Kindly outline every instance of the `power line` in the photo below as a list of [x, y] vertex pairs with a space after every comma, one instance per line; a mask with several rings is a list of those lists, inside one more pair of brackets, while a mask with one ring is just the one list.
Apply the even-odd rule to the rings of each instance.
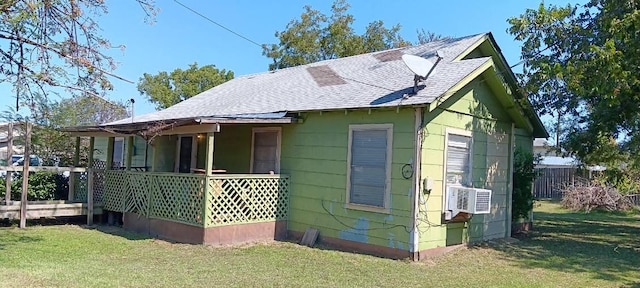
[[243, 39], [261, 48], [262, 50], [262, 45], [230, 29], [206, 16], [191, 8], [182, 3], [177, 0], [173, 0], [175, 2], [186, 9], [199, 16], [214, 24]]

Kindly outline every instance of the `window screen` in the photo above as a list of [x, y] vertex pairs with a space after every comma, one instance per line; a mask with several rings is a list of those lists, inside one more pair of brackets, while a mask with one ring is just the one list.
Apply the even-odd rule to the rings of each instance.
[[263, 174], [267, 174], [273, 171], [275, 173], [279, 173], [277, 165], [278, 159], [277, 151], [278, 149], [278, 131], [265, 131], [257, 132], [257, 130], [254, 134], [253, 169], [253, 173]]
[[471, 185], [470, 172], [471, 168], [470, 165], [471, 137], [452, 134], [448, 134], [448, 138], [446, 163], [447, 177], [447, 183], [452, 184]]
[[351, 151], [350, 172], [349, 203], [383, 207], [387, 189], [387, 168], [388, 152], [388, 141], [387, 137], [389, 129], [369, 129], [367, 130], [352, 130], [350, 147]]

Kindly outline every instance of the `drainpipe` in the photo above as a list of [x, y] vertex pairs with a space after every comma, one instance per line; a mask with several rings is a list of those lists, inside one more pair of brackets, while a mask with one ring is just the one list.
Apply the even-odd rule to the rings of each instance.
[[412, 186], [413, 194], [412, 192], [413, 199], [411, 224], [412, 226], [409, 243], [412, 260], [416, 261], [420, 260], [419, 251], [419, 238], [418, 223], [420, 199], [421, 187], [421, 163], [422, 141], [423, 135], [422, 126], [423, 114], [422, 116], [423, 107], [417, 107], [414, 114], [415, 122], [415, 128], [414, 159], [413, 163], [414, 169], [413, 178], [414, 182]]
[[507, 215], [506, 224], [507, 222], [506, 229], [506, 233], [505, 237], [507, 238], [511, 237], [512, 224], [512, 203], [514, 187], [513, 182], [514, 164], [515, 142], [515, 127], [514, 123], [511, 123], [511, 130], [509, 142], [509, 178], [507, 198]]

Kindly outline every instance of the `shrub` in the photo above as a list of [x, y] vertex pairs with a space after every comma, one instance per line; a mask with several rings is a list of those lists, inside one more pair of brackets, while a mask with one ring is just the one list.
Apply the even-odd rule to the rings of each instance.
[[[50, 172], [40, 171], [41, 172], [30, 173], [28, 191], [27, 197], [29, 201], [46, 200], [66, 200], [68, 193], [68, 178], [62, 175]], [[15, 173], [12, 179], [11, 199], [15, 201], [20, 199], [22, 191], [22, 173]], [[6, 183], [4, 178], [0, 178], [0, 194], [3, 200], [6, 192]]]
[[573, 185], [569, 185], [561, 189], [563, 193], [562, 204], [564, 208], [576, 211], [582, 211], [589, 212], [594, 209], [598, 210], [613, 211], [626, 211], [631, 209], [632, 205], [628, 198], [618, 192], [616, 188], [594, 181], [579, 180]]
[[615, 188], [620, 194], [626, 195], [638, 193], [640, 190], [640, 175], [638, 169], [622, 169], [614, 167], [611, 167], [606, 170], [598, 174], [593, 180], [604, 185], [611, 186]]
[[512, 203], [512, 220], [517, 221], [520, 219], [528, 219], [530, 211], [533, 209], [533, 199], [532, 188], [533, 182], [536, 176], [535, 165], [538, 160], [532, 153], [521, 149], [516, 149], [514, 156], [513, 188]]

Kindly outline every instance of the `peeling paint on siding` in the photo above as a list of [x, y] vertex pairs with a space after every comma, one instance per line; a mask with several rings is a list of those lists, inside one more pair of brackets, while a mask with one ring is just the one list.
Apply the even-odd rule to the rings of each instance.
[[340, 231], [339, 235], [340, 239], [364, 243], [368, 243], [368, 236], [367, 234], [369, 225], [369, 221], [366, 217], [361, 217], [357, 219], [354, 228], [349, 229]]

